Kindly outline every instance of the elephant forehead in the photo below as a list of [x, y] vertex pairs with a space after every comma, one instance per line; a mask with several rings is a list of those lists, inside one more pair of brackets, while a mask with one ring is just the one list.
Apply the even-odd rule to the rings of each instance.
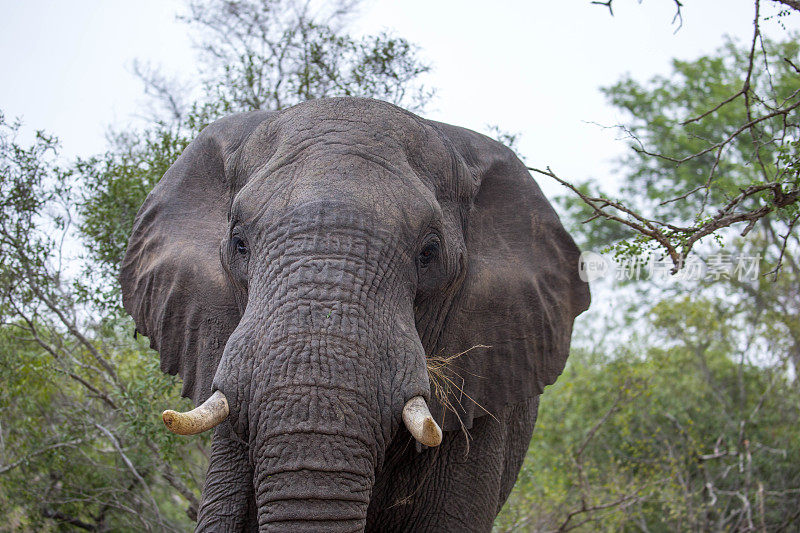
[[267, 166], [271, 171], [298, 160], [324, 160], [326, 154], [337, 158], [348, 155], [357, 156], [375, 163], [394, 173], [403, 173], [409, 168], [424, 178], [439, 178], [453, 170], [452, 152], [447, 148], [441, 135], [424, 120], [406, 111], [384, 102], [357, 98], [335, 98], [307, 102], [280, 112], [275, 119], [264, 123], [253, 132], [243, 146], [239, 155], [239, 169], [246, 175], [252, 175]]
[[365, 99], [345, 98], [308, 102], [280, 112], [275, 119], [264, 123], [252, 133], [237, 155], [233, 217], [250, 222], [265, 218], [270, 219], [309, 203], [330, 202], [365, 214], [385, 227], [416, 233], [421, 230], [418, 226], [442, 214], [437, 198], [451, 194], [456, 164], [453, 153], [437, 130], [415, 115], [384, 102]]
[[252, 223], [258, 220], [268, 223], [273, 220], [286, 219], [290, 214], [308, 211], [307, 207], [314, 206], [312, 210], [321, 209], [335, 216], [337, 212], [347, 214], [359, 213], [362, 220], [395, 231], [418, 233], [420, 225], [442, 215], [434, 193], [407, 164], [389, 167], [373, 159], [351, 154], [321, 153], [314, 156], [300, 159], [276, 168], [265, 169], [252, 177], [236, 196], [232, 209], [232, 217], [245, 223]]

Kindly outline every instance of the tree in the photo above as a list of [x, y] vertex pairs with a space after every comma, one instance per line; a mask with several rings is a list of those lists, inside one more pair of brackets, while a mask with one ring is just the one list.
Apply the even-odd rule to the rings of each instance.
[[[69, 199], [75, 176], [57, 165], [57, 139], [38, 131], [32, 145], [24, 146], [17, 141], [20, 123], [8, 123], [0, 113], [0, 257], [0, 336], [2, 340], [0, 375], [3, 419], [1, 433], [0, 504], [6, 516], [13, 516], [22, 526], [41, 527], [50, 519], [88, 530], [103, 530], [108, 527], [179, 530], [185, 527], [174, 503], [160, 504], [158, 496], [167, 486], [181, 494], [191, 513], [196, 513], [198, 485], [191, 478], [191, 460], [175, 466], [163, 459], [188, 446], [161, 432], [151, 414], [163, 397], [174, 393], [175, 381], [159, 374], [143, 346], [122, 332], [114, 320], [98, 321], [89, 315], [85, 296], [92, 291], [78, 279], [69, 279], [67, 260], [74, 207]], [[184, 449], [185, 457], [198, 454]]]
[[415, 110], [423, 107], [433, 93], [418, 82], [418, 77], [431, 69], [416, 57], [417, 48], [405, 40], [383, 33], [357, 39], [344, 32], [347, 19], [355, 14], [359, 2], [351, 0], [339, 0], [313, 10], [311, 2], [295, 0], [244, 1], [194, 0], [189, 3], [189, 12], [183, 18], [189, 25], [216, 38], [203, 40], [198, 47], [204, 64], [210, 67], [204, 81], [205, 95], [226, 112], [259, 109], [282, 109], [300, 102], [325, 96], [363, 96], [381, 99]]
[[688, 297], [662, 300], [648, 308], [651, 325], [636, 338], [571, 354], [563, 377], [543, 395], [537, 427], [515, 490], [496, 524], [503, 531], [635, 530], [652, 531], [782, 531], [800, 526], [795, 497], [800, 489], [800, 469], [793, 459], [800, 451], [796, 426], [800, 419], [800, 391], [777, 357], [764, 365], [760, 343], [768, 341], [769, 329], [741, 330], [738, 326], [750, 318], [745, 309], [729, 306], [725, 299]]
[[[800, 185], [800, 69], [797, 65], [796, 39], [781, 43], [771, 42], [760, 34], [760, 0], [756, 0], [753, 38], [746, 50], [729, 43], [717, 55], [692, 62], [674, 61], [672, 78], [655, 77], [645, 87], [628, 78], [605, 90], [612, 104], [630, 112], [631, 122], [620, 127], [628, 134], [633, 154], [624, 163], [631, 171], [619, 195], [624, 201], [595, 191], [591, 185], [572, 185], [549, 170], [531, 169], [553, 178], [572, 190], [584, 205], [583, 210], [589, 220], [612, 221], [620, 225], [605, 230], [606, 234], [618, 237], [617, 251], [636, 254], [644, 248], [656, 249], [671, 260], [676, 271], [683, 267], [688, 255], [702, 239], [710, 236], [722, 240], [728, 237], [727, 229], [737, 225], [744, 237], [765, 217], [782, 220], [784, 240], [790, 236], [799, 217]], [[789, 10], [800, 10], [797, 2], [781, 1]], [[682, 3], [676, 1], [676, 18], [680, 20]], [[612, 7], [612, 2], [594, 2]]]
[[[672, 75], [655, 77], [644, 85], [627, 77], [603, 90], [611, 103], [635, 118], [629, 128], [637, 149], [619, 162], [623, 171], [620, 193], [628, 202], [648, 206], [653, 218], [688, 225], [712, 205], [738, 203], [731, 213], [759, 213], [745, 228], [747, 237], [717, 233], [717, 244], [727, 245], [727, 256], [747, 256], [758, 260], [761, 275], [752, 281], [727, 274], [707, 290], [725, 285], [732, 304], [750, 308], [749, 327], [781, 327], [780, 335], [771, 337], [788, 345], [789, 362], [797, 372], [800, 367], [800, 333], [797, 282], [800, 278], [800, 240], [797, 234], [798, 204], [790, 204], [778, 209], [761, 195], [746, 196], [743, 192], [765, 184], [764, 172], [777, 172], [784, 163], [782, 179], [798, 183], [800, 167], [791, 176], [788, 169], [797, 164], [798, 128], [796, 112], [784, 119], [776, 116], [759, 124], [758, 133], [764, 141], [754, 144], [751, 135], [737, 136], [727, 143], [724, 150], [690, 159], [677, 166], [663, 157], [652, 157], [650, 153], [697, 152], [713, 138], [727, 138], [749, 114], [743, 98], [733, 101], [707, 116], [684, 127], [676, 125], [674, 117], [704, 109], [738, 86], [750, 68], [750, 51], [728, 41], [716, 54], [691, 61], [674, 61]], [[579, 199], [562, 197], [562, 204], [568, 210], [573, 229], [587, 247], [595, 249], [612, 248], [623, 254], [638, 254], [644, 251], [655, 251], [658, 244], [627, 226], [608, 224], [590, 205]], [[764, 40], [766, 53], [759, 54], [760, 60], [770, 64], [769, 76], [753, 74], [753, 84], [768, 84], [773, 94], [788, 99], [800, 96], [800, 76], [784, 58], [798, 56], [800, 45], [794, 40], [778, 43]], [[672, 232], [670, 238], [687, 238], [686, 246], [696, 246], [695, 234]], [[693, 249], [706, 257], [721, 254], [721, 249], [710, 246]], [[701, 224], [726, 218], [714, 215], [699, 220]], [[588, 184], [575, 188], [587, 197]], [[650, 146], [654, 152], [643, 153], [641, 146]], [[709, 183], [709, 168], [715, 170]], [[686, 196], [682, 191], [696, 191]]]

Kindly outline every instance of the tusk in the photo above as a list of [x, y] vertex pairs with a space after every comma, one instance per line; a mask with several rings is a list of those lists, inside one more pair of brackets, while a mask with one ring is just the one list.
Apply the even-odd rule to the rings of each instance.
[[402, 416], [404, 424], [415, 439], [423, 445], [431, 447], [438, 446], [442, 440], [442, 432], [440, 428], [433, 418], [431, 414], [424, 398], [420, 396], [415, 396], [406, 403], [403, 409]]
[[228, 403], [224, 394], [218, 389], [204, 402], [193, 410], [183, 413], [172, 410], [167, 410], [163, 412], [162, 417], [165, 424], [169, 430], [177, 434], [186, 435], [194, 435], [211, 429], [227, 418], [229, 411]]

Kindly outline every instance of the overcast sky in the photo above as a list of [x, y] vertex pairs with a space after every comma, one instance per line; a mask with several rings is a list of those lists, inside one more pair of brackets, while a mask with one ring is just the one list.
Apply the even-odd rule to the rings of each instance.
[[[491, 123], [521, 135], [519, 149], [531, 166], [549, 166], [565, 177], [611, 181], [612, 160], [625, 148], [612, 129], [604, 129], [596, 124], [612, 125], [622, 120], [605, 102], [597, 87], [611, 84], [627, 72], [642, 80], [659, 73], [668, 74], [671, 57], [690, 59], [716, 50], [726, 33], [747, 42], [752, 34], [752, 0], [685, 0], [682, 28], [672, 24], [674, 5], [673, 0], [616, 0], [613, 19], [604, 7], [591, 5], [589, 0], [499, 1], [374, 0], [366, 3], [353, 28], [356, 33], [373, 33], [387, 28], [419, 45], [423, 55], [436, 69], [427, 81], [439, 91], [425, 116], [482, 131]], [[162, 66], [165, 72], [191, 78], [196, 72], [190, 37], [175, 15], [184, 5], [178, 0], [139, 0], [135, 2], [103, 0], [48, 1], [44, 0], [0, 1], [0, 73], [0, 108], [10, 117], [21, 117], [28, 128], [45, 129], [61, 138], [64, 156], [88, 155], [105, 150], [104, 133], [110, 125], [123, 128], [134, 122], [145, 101], [141, 85], [131, 73], [134, 58]], [[779, 37], [788, 35], [773, 19], [762, 23], [766, 34]], [[800, 28], [797, 15], [782, 20], [788, 28]], [[768, 1], [764, 4], [766, 16], [778, 12]], [[549, 194], [558, 188], [537, 178]]]

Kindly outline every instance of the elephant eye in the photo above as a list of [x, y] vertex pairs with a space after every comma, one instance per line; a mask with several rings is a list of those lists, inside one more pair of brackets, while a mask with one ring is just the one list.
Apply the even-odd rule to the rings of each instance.
[[237, 253], [244, 256], [248, 254], [249, 250], [247, 245], [242, 239], [237, 237], [234, 241], [234, 247]]
[[434, 240], [427, 243], [422, 249], [419, 254], [418, 259], [420, 266], [424, 267], [428, 265], [435, 260], [438, 255], [439, 251], [439, 244], [438, 240]]

